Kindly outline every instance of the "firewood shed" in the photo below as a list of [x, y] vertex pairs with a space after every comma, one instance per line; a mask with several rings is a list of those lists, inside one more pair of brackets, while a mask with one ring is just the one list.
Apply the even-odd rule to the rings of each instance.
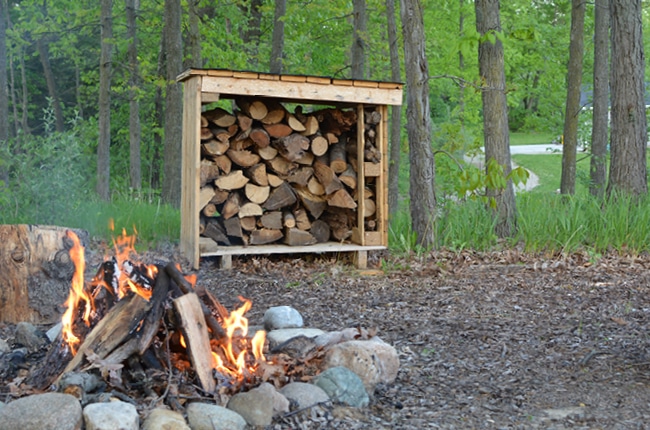
[[388, 158], [387, 106], [402, 104], [402, 84], [398, 83], [297, 75], [284, 75], [216, 69], [188, 69], [177, 78], [184, 88], [182, 159], [181, 228], [180, 251], [198, 269], [201, 257], [218, 256], [222, 269], [232, 266], [232, 256], [307, 253], [353, 253], [358, 268], [366, 268], [368, 251], [386, 249], [388, 244], [388, 208], [387, 204]]

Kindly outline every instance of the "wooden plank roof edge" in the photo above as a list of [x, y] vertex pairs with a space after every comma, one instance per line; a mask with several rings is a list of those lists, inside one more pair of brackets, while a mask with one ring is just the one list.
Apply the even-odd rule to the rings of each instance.
[[278, 80], [296, 82], [302, 82], [317, 83], [325, 85], [331, 84], [338, 85], [368, 87], [373, 87], [385, 89], [401, 89], [405, 84], [401, 82], [385, 81], [339, 78], [309, 75], [291, 74], [276, 74], [263, 72], [247, 71], [238, 71], [226, 69], [212, 69], [188, 68], [176, 77], [177, 82], [181, 82], [192, 76], [213, 76], [234, 77], [250, 79], [271, 80], [275, 81]]

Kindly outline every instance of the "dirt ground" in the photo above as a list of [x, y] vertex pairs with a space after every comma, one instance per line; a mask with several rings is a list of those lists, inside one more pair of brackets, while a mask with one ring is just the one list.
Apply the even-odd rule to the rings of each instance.
[[[252, 325], [260, 324], [264, 311], [270, 306], [291, 305], [301, 313], [308, 327], [337, 330], [348, 327], [376, 328], [380, 337], [398, 350], [401, 364], [396, 382], [379, 387], [368, 408], [358, 410], [327, 406], [318, 411], [279, 419], [270, 429], [420, 429], [431, 428], [456, 429], [567, 429], [650, 429], [650, 287], [650, 256], [632, 257], [608, 256], [591, 261], [587, 255], [549, 258], [511, 251], [485, 254], [470, 252], [437, 252], [426, 256], [398, 257], [379, 252], [371, 253], [368, 270], [361, 271], [334, 256], [234, 257], [232, 270], [219, 270], [216, 259], [203, 259], [197, 281], [208, 289], [230, 310], [240, 305], [239, 295], [253, 300], [253, 306], [247, 315]], [[176, 258], [174, 249], [143, 257], [144, 260]]]
[[449, 429], [549, 428], [622, 429], [642, 429], [650, 427], [650, 276], [650, 257], [605, 257], [593, 262], [583, 255], [552, 259], [512, 252], [488, 254], [463, 253], [435, 253], [426, 257], [406, 259], [377, 254], [370, 259], [375, 270], [361, 271], [330, 258], [252, 258], [235, 260], [231, 271], [219, 271], [215, 261], [203, 261], [198, 280], [212, 290], [229, 307], [238, 305], [238, 294], [253, 300], [253, 308], [248, 315], [253, 325], [269, 306], [290, 305], [301, 311], [307, 326], [330, 330], [359, 326], [378, 329], [379, 336], [397, 349], [402, 364], [396, 382], [379, 389], [368, 409], [358, 411], [334, 411], [319, 422], [280, 422], [274, 428], [297, 428], [402, 429], [444, 428]]

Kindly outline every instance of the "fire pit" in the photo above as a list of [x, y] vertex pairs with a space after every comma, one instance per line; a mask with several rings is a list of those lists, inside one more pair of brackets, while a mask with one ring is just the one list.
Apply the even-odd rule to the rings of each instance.
[[[135, 235], [129, 236], [124, 232], [114, 242], [114, 256], [107, 258], [90, 281], [84, 280], [85, 264], [84, 249], [76, 235], [70, 230], [67, 234], [73, 245], [69, 252], [75, 268], [59, 336], [50, 344], [44, 359], [25, 376], [14, 379], [11, 394], [4, 401], [54, 389], [72, 395], [86, 408], [109, 397], [138, 404], [143, 419], [156, 406], [186, 413], [191, 425], [190, 412], [207, 406], [224, 407], [242, 416], [241, 420], [250, 425], [268, 425], [275, 416], [295, 413], [319, 404], [339, 402], [354, 406], [366, 405], [377, 383], [394, 381], [399, 363], [395, 350], [374, 336], [373, 331], [357, 328], [328, 333], [301, 328], [301, 323], [286, 317], [276, 309], [268, 309], [263, 327], [253, 333], [245, 316], [253, 303], [242, 296], [240, 308], [229, 312], [215, 296], [200, 286], [195, 276], [183, 274], [178, 264], [147, 264], [138, 262], [134, 249]], [[24, 399], [12, 401], [0, 411], [0, 422], [16, 413]], [[250, 413], [257, 408], [250, 403], [276, 405], [264, 414]], [[304, 404], [305, 390], [319, 390], [312, 404]]]

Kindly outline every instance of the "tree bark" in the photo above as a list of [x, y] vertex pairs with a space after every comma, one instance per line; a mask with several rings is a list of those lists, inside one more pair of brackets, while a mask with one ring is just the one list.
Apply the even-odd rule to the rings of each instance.
[[[501, 30], [499, 4], [499, 0], [475, 0], [476, 28], [481, 37], [479, 44], [479, 68], [480, 78], [483, 83], [482, 93], [484, 136], [486, 167], [490, 159], [494, 159], [503, 169], [503, 173], [507, 176], [511, 170], [511, 158], [509, 144], [509, 133], [505, 87], [504, 56], [503, 46], [499, 36]], [[498, 237], [508, 237], [513, 235], [516, 230], [516, 207], [513, 183], [508, 180], [504, 190], [487, 189], [486, 194], [496, 202], [495, 210], [497, 219], [495, 231]], [[492, 37], [494, 42], [489, 41]]]
[[593, 103], [593, 112], [591, 144], [590, 177], [590, 194], [603, 198], [606, 184], [606, 166], [609, 116], [609, 71], [608, 67], [609, 57], [609, 0], [595, 0], [594, 64], [593, 77], [594, 82]]
[[644, 96], [644, 71], [645, 63], [643, 45], [641, 0], [610, 0], [612, 70], [611, 85], [612, 98], [611, 115], [611, 155], [609, 179], [607, 194], [611, 195], [621, 192], [633, 195], [647, 195], [646, 159], [647, 133]]
[[202, 68], [203, 65], [201, 47], [200, 20], [198, 7], [201, 0], [188, 0], [188, 18], [189, 24], [188, 43], [190, 55], [185, 65], [185, 69], [192, 67], [197, 68]]
[[352, 79], [366, 79], [366, 51], [367, 25], [366, 0], [353, 0], [353, 37], [351, 51], [351, 75]]
[[130, 185], [133, 190], [141, 190], [141, 155], [140, 151], [141, 145], [141, 128], [139, 112], [139, 101], [138, 92], [140, 84], [139, 73], [139, 64], [137, 46], [137, 26], [136, 21], [137, 9], [139, 2], [135, 0], [126, 0], [127, 34], [129, 41], [128, 53], [129, 71], [129, 125], [130, 159], [129, 168], [130, 178]]
[[563, 134], [564, 138], [562, 162], [561, 185], [560, 190], [562, 194], [574, 195], [575, 191], [576, 170], [577, 134], [581, 108], [580, 103], [580, 95], [582, 80], [582, 71], [583, 65], [585, 4], [584, 0], [572, 0], [571, 24], [567, 84], [567, 94], [565, 112], [564, 130]]
[[407, 114], [410, 167], [410, 206], [412, 227], [417, 236], [417, 244], [426, 247], [435, 246], [435, 230], [434, 225], [436, 210], [436, 199], [434, 187], [435, 177], [435, 162], [431, 145], [431, 132], [432, 128], [428, 80], [429, 74], [426, 50], [422, 8], [419, 0], [401, 0], [401, 12], [405, 63], [409, 65], [406, 69], [407, 91]]
[[[6, 25], [7, 7], [6, 0], [0, 0], [0, 150], [8, 149], [9, 125], [9, 98], [7, 82], [7, 60], [6, 37]], [[5, 188], [8, 178], [5, 164], [0, 164], [0, 188]]]
[[273, 25], [272, 41], [270, 65], [270, 73], [282, 74], [284, 42], [284, 17], [286, 13], [286, 0], [276, 0], [275, 4], [274, 27]]
[[110, 144], [111, 136], [110, 127], [111, 121], [110, 98], [110, 94], [112, 63], [112, 44], [111, 40], [113, 36], [112, 31], [112, 0], [101, 0], [101, 16], [100, 20], [101, 32], [100, 84], [99, 95], [99, 136], [97, 152], [97, 194], [104, 200], [110, 200]]
[[47, 43], [43, 38], [39, 38], [36, 43], [39, 56], [43, 68], [43, 72], [48, 90], [48, 94], [50, 98], [55, 117], [55, 130], [58, 132], [63, 132], [64, 128], [64, 120], [61, 107], [61, 103], [54, 75], [49, 58], [49, 49]]
[[[399, 202], [399, 175], [401, 152], [401, 122], [402, 110], [401, 105], [391, 106], [390, 130], [390, 141], [389, 173], [388, 196], [389, 216], [393, 217], [398, 208]], [[391, 80], [397, 82], [401, 82], [401, 77], [398, 38], [398, 31], [395, 12], [395, 0], [386, 0], [387, 28], [388, 34], [389, 52], [391, 64]]]
[[242, 38], [247, 54], [248, 62], [250, 67], [255, 70], [258, 66], [259, 45], [261, 33], [261, 29], [262, 11], [261, 13], [262, 0], [252, 0], [249, 2], [248, 9], [244, 8], [246, 13], [248, 14], [247, 27], [244, 31]]
[[164, 172], [162, 194], [163, 200], [176, 208], [180, 207], [181, 160], [182, 122], [178, 119], [182, 118], [182, 91], [181, 86], [175, 79], [182, 70], [181, 6], [179, 0], [165, 0], [165, 29], [164, 33], [166, 50], [166, 73], [167, 83], [165, 103], [164, 142]]

